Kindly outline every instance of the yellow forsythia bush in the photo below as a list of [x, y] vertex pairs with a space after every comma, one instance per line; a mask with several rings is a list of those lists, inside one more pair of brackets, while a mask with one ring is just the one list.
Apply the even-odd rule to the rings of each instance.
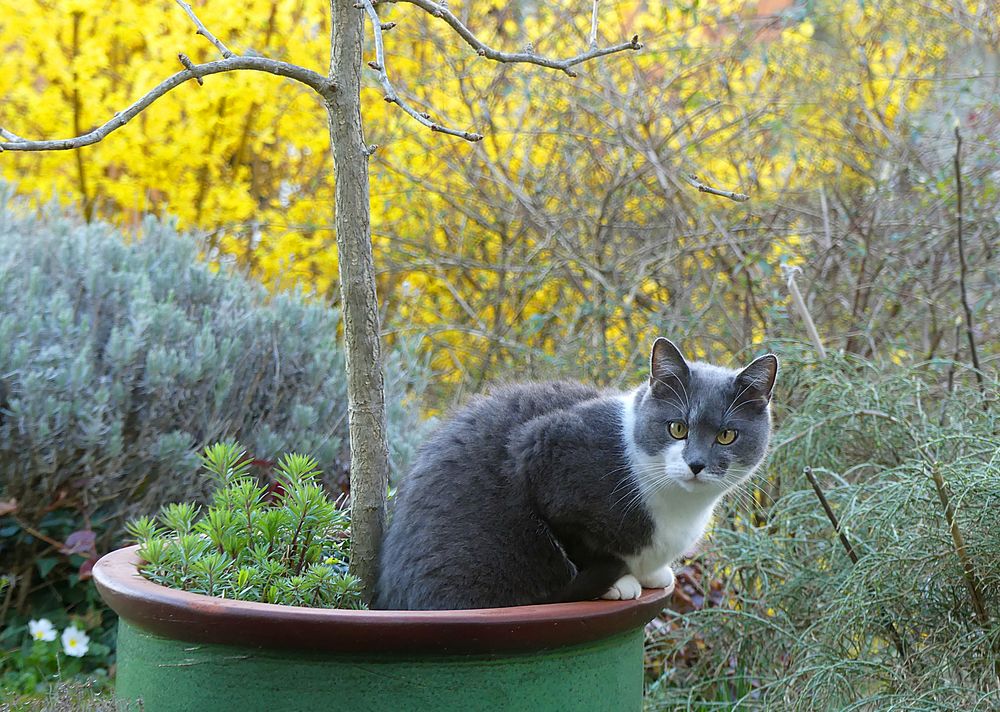
[[[804, 6], [735, 0], [712, 3], [625, 0], [601, 3], [600, 44], [613, 44], [638, 33], [646, 48], [579, 66], [579, 79], [534, 66], [499, 65], [479, 57], [441, 22], [406, 4], [379, 4], [381, 19], [399, 24], [385, 35], [388, 71], [401, 92], [442, 123], [486, 134], [479, 145], [432, 133], [386, 102], [372, 72], [362, 96], [368, 142], [381, 145], [371, 162], [373, 229], [382, 290], [391, 320], [431, 336], [439, 369], [451, 369], [472, 354], [489, 363], [486, 344], [496, 342], [497, 323], [517, 323], [520, 344], [547, 353], [569, 333], [551, 318], [554, 313], [584, 313], [600, 271], [581, 267], [577, 285], [556, 273], [508, 300], [493, 299], [503, 279], [493, 266], [506, 261], [557, 260], [596, 248], [582, 240], [556, 254], [542, 242], [556, 234], [584, 235], [602, 222], [601, 196], [608, 193], [610, 165], [634, 165], [649, 187], [631, 191], [623, 208], [638, 230], [663, 205], [662, 193], [675, 178], [694, 171], [720, 186], [752, 192], [759, 202], [825, 179], [863, 181], [872, 169], [871, 151], [924, 96], [926, 84], [894, 77], [928, 77], [944, 54], [950, 31], [901, 0], [823, 0]], [[302, 283], [322, 297], [336, 299], [337, 266], [332, 225], [332, 178], [325, 113], [310, 90], [269, 75], [246, 72], [207, 77], [203, 88], [191, 82], [171, 92], [102, 143], [74, 152], [3, 155], [0, 172], [22, 192], [81, 202], [86, 213], [134, 226], [145, 212], [175, 214], [183, 227], [206, 231], [211, 247], [239, 262], [277, 288]], [[0, 99], [0, 125], [26, 138], [54, 138], [89, 131], [180, 68], [178, 51], [200, 62], [218, 58], [173, 0], [71, 0], [56, 7], [41, 0], [0, 0]], [[204, 24], [238, 53], [258, 53], [323, 71], [328, 61], [328, 6], [321, 0], [248, 0], [244, 3], [194, 2]], [[468, 0], [449, 5], [485, 42], [510, 51], [531, 44], [539, 53], [566, 57], [587, 49], [591, 8], [564, 0], [535, 6]], [[640, 274], [632, 291], [602, 312], [601, 347], [626, 359], [654, 310], [631, 306], [670, 301], [665, 286]], [[772, 266], [801, 258], [801, 237], [793, 230], [773, 241], [759, 259]], [[683, 257], [694, 267], [711, 263], [711, 254], [696, 246]], [[731, 203], [711, 198], [705, 210], [734, 209]], [[679, 224], [697, 221], [679, 212]], [[692, 302], [708, 298], [696, 289]]]

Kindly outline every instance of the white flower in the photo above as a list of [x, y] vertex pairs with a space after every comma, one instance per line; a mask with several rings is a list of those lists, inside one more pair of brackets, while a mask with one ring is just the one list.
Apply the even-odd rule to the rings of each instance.
[[82, 657], [88, 652], [90, 639], [88, 635], [74, 626], [70, 626], [63, 631], [61, 638], [65, 654], [72, 657]]
[[55, 640], [57, 634], [55, 629], [52, 624], [48, 619], [43, 618], [29, 621], [29, 631], [34, 640], [39, 641], [51, 641]]

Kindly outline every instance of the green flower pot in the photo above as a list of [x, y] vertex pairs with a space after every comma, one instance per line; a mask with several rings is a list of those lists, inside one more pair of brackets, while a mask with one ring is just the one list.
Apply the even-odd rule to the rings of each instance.
[[314, 609], [221, 599], [165, 588], [139, 576], [135, 546], [109, 553], [96, 564], [93, 574], [102, 598], [119, 614], [116, 695], [124, 701], [141, 700], [144, 712], [212, 710], [218, 712], [347, 710], [353, 712], [426, 710], [622, 711], [641, 710], [643, 687], [643, 626], [661, 610], [667, 597], [663, 590], [648, 590], [636, 601], [603, 601], [455, 611], [361, 611]]

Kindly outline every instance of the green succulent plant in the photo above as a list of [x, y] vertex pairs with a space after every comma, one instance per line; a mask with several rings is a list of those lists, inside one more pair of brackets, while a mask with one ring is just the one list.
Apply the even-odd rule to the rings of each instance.
[[349, 516], [317, 481], [316, 460], [306, 456], [287, 453], [275, 466], [276, 482], [268, 488], [251, 474], [251, 461], [236, 442], [209, 445], [201, 457], [203, 470], [216, 486], [206, 509], [189, 502], [164, 505], [156, 517], [144, 516], [130, 521], [126, 529], [139, 545], [140, 573], [149, 580], [168, 587], [218, 597], [277, 604], [329, 608], [363, 608], [360, 582], [346, 570], [349, 547]]

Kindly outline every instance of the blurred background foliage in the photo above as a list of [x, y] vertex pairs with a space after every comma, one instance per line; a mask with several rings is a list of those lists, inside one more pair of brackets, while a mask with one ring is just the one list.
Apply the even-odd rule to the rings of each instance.
[[[0, 454], [0, 687], [31, 687], [40, 681], [34, 670], [19, 669], [17, 648], [26, 638], [25, 623], [31, 618], [72, 619], [110, 644], [113, 617], [101, 603], [88, 579], [98, 556], [126, 543], [125, 520], [175, 502], [205, 501], [211, 488], [196, 453], [219, 439], [240, 438], [263, 485], [275, 486], [277, 458], [294, 447], [311, 453], [335, 499], [348, 489], [347, 399], [338, 311], [297, 291], [268, 292], [259, 282], [199, 260], [199, 241], [178, 233], [174, 223], [146, 217], [138, 241], [105, 222], [89, 222], [50, 205], [38, 215], [0, 182]], [[385, 356], [390, 462], [395, 476], [405, 469], [429, 424], [420, 415], [420, 401], [430, 375], [425, 360], [402, 339]], [[83, 661], [106, 670], [110, 660], [90, 657]]]
[[[723, 358], [788, 328], [780, 264], [802, 265], [807, 300], [824, 337], [856, 354], [925, 358], [954, 351], [954, 318], [957, 314], [953, 124], [964, 131], [967, 241], [981, 342], [994, 342], [996, 313], [986, 297], [995, 286], [999, 64], [996, 6], [968, 0], [730, 1], [721, 2], [602, 2], [599, 40], [604, 45], [638, 33], [646, 48], [584, 65], [578, 79], [535, 67], [500, 65], [481, 59], [443, 24], [406, 5], [382, 5], [382, 18], [399, 24], [386, 34], [388, 69], [401, 92], [441, 121], [486, 134], [477, 145], [427, 131], [383, 100], [372, 71], [363, 98], [368, 141], [381, 146], [372, 161], [374, 240], [388, 334], [418, 333], [438, 372], [441, 403], [467, 387], [476, 388], [516, 362], [519, 374], [543, 376], [570, 360], [588, 380], [619, 384], [653, 333], [668, 332], [700, 357]], [[295, 85], [252, 73], [235, 73], [172, 92], [108, 141], [76, 151], [6, 156], [0, 170], [24, 192], [79, 202], [88, 217], [102, 216], [137, 230], [145, 213], [176, 215], [181, 227], [204, 233], [209, 258], [238, 265], [275, 288], [303, 285], [335, 304], [337, 297], [327, 127], [315, 99]], [[7, 70], [0, 78], [0, 124], [29, 137], [60, 136], [97, 125], [178, 67], [177, 52], [206, 61], [214, 52], [171, 0], [61, 4], [57, 14], [42, 0], [6, 3], [0, 34]], [[327, 12], [320, 0], [251, 0], [247, 4], [201, 3], [196, 10], [217, 35], [243, 53], [256, 51], [323, 70], [328, 39]], [[452, 8], [491, 45], [562, 55], [585, 50], [590, 29], [590, 4], [469, 1]], [[697, 193], [683, 178], [692, 172], [716, 186], [751, 194], [743, 205]]]
[[[649, 704], [659, 708], [995, 709], [1000, 587], [995, 521], [1000, 495], [996, 412], [1000, 219], [1000, 25], [996, 4], [974, 0], [602, 0], [598, 43], [615, 43], [637, 33], [646, 47], [581, 66], [577, 79], [536, 67], [499, 65], [481, 59], [442, 24], [405, 4], [381, 3], [389, 73], [400, 93], [444, 123], [485, 134], [478, 144], [430, 132], [384, 101], [372, 71], [362, 97], [367, 141], [381, 146], [371, 159], [373, 231], [390, 380], [398, 378], [396, 466], [402, 468], [419, 436], [414, 413], [434, 414], [498, 379], [561, 376], [625, 388], [640, 376], [652, 336], [668, 334], [692, 356], [735, 364], [766, 348], [782, 355], [774, 455], [768, 469], [721, 513], [709, 544], [683, 568], [673, 610], [650, 629]], [[109, 234], [102, 220], [153, 241], [174, 225], [199, 239], [182, 248], [223, 274], [249, 276], [237, 286], [263, 308], [336, 309], [338, 297], [328, 137], [322, 108], [299, 86], [238, 72], [179, 87], [104, 142], [75, 152], [3, 155], [0, 172], [21, 194], [74, 206], [89, 227], [50, 212], [41, 231]], [[0, 0], [0, 126], [32, 139], [76, 134], [99, 124], [178, 68], [178, 51], [202, 62], [214, 56], [172, 0], [104, 0], [98, 3]], [[201, 20], [229, 46], [323, 69], [327, 61], [328, 9], [320, 0], [249, 0], [241, 5], [194, 2]], [[495, 47], [564, 56], [587, 49], [591, 3], [467, 0], [449, 5], [480, 37]], [[789, 298], [788, 275], [793, 273], [829, 357], [802, 346], [807, 331]], [[852, 563], [804, 472], [809, 466], [859, 559]], [[59, 541], [81, 523], [85, 508], [45, 512]], [[718, 188], [748, 193], [745, 204], [699, 193], [685, 178], [692, 174]], [[201, 445], [217, 435], [172, 415], [161, 422]], [[97, 462], [95, 451], [79, 446], [72, 463]], [[45, 279], [69, 281], [70, 259]], [[271, 449], [309, 449], [276, 436]], [[46, 544], [17, 528], [24, 546]], [[982, 371], [973, 372], [970, 333]], [[337, 327], [333, 312], [315, 322]], [[343, 471], [333, 454], [324, 469]], [[8, 266], [19, 250], [3, 247]], [[19, 201], [18, 221], [32, 211]]]

